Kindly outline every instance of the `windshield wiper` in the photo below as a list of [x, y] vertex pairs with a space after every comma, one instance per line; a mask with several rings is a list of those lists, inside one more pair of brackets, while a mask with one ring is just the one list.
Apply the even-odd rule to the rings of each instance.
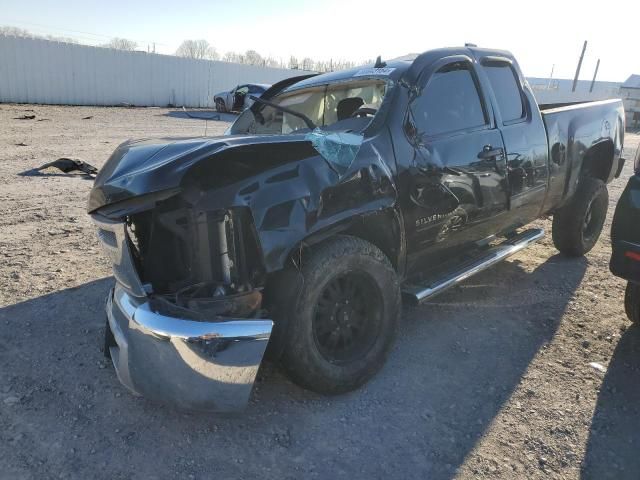
[[249, 98], [255, 101], [282, 111], [297, 117], [303, 120], [309, 129], [313, 130], [317, 127], [311, 119], [307, 116], [302, 113], [293, 110], [288, 108], [261, 98], [253, 95], [249, 95]]

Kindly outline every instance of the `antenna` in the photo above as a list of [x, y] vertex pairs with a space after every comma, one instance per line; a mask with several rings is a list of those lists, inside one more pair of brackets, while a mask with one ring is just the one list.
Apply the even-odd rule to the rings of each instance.
[[587, 46], [587, 42], [585, 39], [582, 50], [577, 67], [574, 79], [572, 88], [572, 92], [575, 92], [579, 75], [581, 68], [584, 56]]
[[374, 68], [382, 68], [386, 67], [387, 64], [381, 60], [381, 56], [378, 56], [375, 63]]
[[599, 68], [600, 63], [600, 59], [598, 59], [597, 62], [590, 88], [589, 92], [592, 93], [596, 79]]

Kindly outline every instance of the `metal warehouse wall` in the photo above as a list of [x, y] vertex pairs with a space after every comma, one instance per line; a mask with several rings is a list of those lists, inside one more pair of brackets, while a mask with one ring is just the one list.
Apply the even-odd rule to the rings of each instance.
[[298, 70], [279, 69], [214, 61], [198, 60], [141, 52], [131, 52], [31, 38], [24, 38], [0, 35], [0, 102], [87, 105], [118, 105], [124, 103], [139, 106], [165, 106], [169, 104], [190, 107], [213, 107], [213, 95], [242, 83], [273, 83], [282, 79], [306, 73]]

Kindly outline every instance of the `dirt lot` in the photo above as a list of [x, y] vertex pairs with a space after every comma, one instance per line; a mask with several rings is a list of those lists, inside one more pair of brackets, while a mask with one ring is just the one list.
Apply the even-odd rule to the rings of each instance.
[[[91, 182], [79, 175], [19, 175], [32, 168], [62, 156], [71, 156], [101, 166], [118, 143], [131, 137], [204, 135], [205, 123], [165, 109], [87, 108], [4, 105], [0, 107], [0, 384], [0, 478], [432, 478], [640, 478], [640, 328], [632, 328], [622, 311], [623, 282], [608, 274], [610, 218], [598, 246], [584, 259], [566, 259], [556, 254], [548, 234], [544, 241], [421, 308], [405, 309], [399, 339], [387, 365], [371, 383], [351, 394], [327, 399], [292, 386], [272, 365], [263, 366], [249, 408], [241, 414], [224, 416], [180, 413], [127, 394], [101, 352], [104, 321], [103, 300], [113, 280], [84, 209]], [[628, 164], [622, 178], [609, 185], [612, 208], [632, 170]], [[228, 123], [208, 121], [207, 134], [222, 133]], [[627, 135], [627, 146], [635, 149], [640, 136]], [[593, 368], [589, 362], [600, 362], [607, 372]], [[13, 119], [24, 114], [37, 116], [32, 120]], [[540, 222], [550, 233], [550, 221]]]

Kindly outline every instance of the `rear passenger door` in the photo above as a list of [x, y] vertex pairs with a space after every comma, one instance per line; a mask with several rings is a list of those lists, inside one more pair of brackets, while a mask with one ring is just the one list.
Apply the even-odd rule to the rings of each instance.
[[404, 214], [407, 233], [407, 249], [409, 264], [418, 259], [429, 244], [439, 243], [447, 247], [480, 239], [495, 233], [499, 229], [508, 206], [508, 191], [506, 183], [506, 167], [502, 137], [492, 120], [489, 103], [482, 93], [476, 70], [472, 60], [465, 56], [456, 56], [440, 60], [423, 72], [415, 98], [410, 103], [407, 131], [417, 152], [412, 171], [412, 183], [408, 190]]
[[500, 57], [483, 57], [480, 62], [480, 68], [489, 87], [485, 89], [491, 96], [497, 123], [502, 133], [507, 159], [507, 175], [510, 197], [510, 211], [509, 216], [510, 224], [514, 226], [525, 225], [539, 215], [547, 189], [548, 171], [547, 159], [548, 153], [546, 133], [537, 105], [532, 105], [533, 97], [526, 92], [524, 79], [520, 77], [519, 71], [511, 59]]

